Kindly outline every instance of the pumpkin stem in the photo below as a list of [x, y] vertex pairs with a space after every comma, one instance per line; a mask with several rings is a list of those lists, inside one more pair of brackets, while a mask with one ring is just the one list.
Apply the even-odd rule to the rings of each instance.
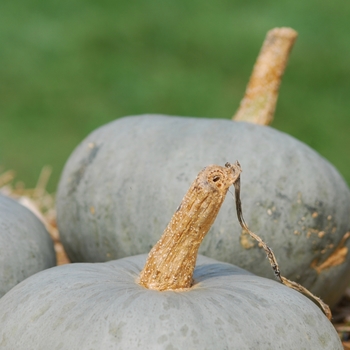
[[174, 290], [186, 288], [190, 288], [192, 284], [192, 277], [196, 262], [199, 246], [215, 220], [229, 188], [238, 178], [241, 172], [241, 168], [238, 162], [232, 165], [228, 163], [224, 167], [213, 165], [207, 167], [202, 170], [192, 184], [189, 189], [165, 230], [161, 238], [152, 249], [149, 254], [145, 266], [141, 272], [138, 283], [147, 288], [161, 291], [166, 290]]
[[279, 88], [281, 81], [288, 59], [290, 52], [297, 37], [297, 32], [290, 28], [281, 27], [272, 29], [268, 32], [252, 72], [244, 97], [241, 101], [240, 106], [233, 118], [236, 121], [244, 121], [264, 125], [268, 125], [272, 122], [277, 102]]

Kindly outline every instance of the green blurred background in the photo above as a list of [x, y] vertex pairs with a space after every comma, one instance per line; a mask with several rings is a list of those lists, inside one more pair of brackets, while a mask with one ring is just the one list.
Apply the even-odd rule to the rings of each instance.
[[254, 63], [267, 31], [274, 27], [289, 26], [298, 31], [299, 37], [293, 50], [282, 84], [273, 127], [286, 132], [307, 143], [335, 165], [350, 185], [350, 23], [350, 2], [342, 0], [323, 1], [309, 0], [250, 0], [200, 0], [132, 0], [128, 1], [50, 0], [0, 1], [0, 171], [15, 169], [18, 179], [24, 180], [27, 187], [34, 186], [43, 166], [48, 164], [53, 166], [53, 174], [49, 184], [49, 191], [55, 191], [63, 165], [74, 148], [93, 129], [122, 116], [145, 113], [158, 113], [231, 119], [242, 97]]

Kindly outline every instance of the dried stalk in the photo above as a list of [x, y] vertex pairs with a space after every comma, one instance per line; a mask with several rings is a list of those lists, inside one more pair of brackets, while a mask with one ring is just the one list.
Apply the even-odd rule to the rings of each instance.
[[179, 207], [171, 219], [162, 236], [150, 252], [144, 268], [141, 272], [139, 278], [139, 283], [148, 289], [152, 289], [160, 291], [167, 290], [179, 290], [191, 287], [193, 273], [195, 266], [199, 247], [201, 243], [214, 221], [226, 196], [228, 189], [237, 179], [241, 171], [239, 164], [237, 163], [233, 165], [229, 164], [225, 168], [220, 166], [209, 166], [200, 172], [183, 199]]
[[0, 188], [6, 185], [11, 182], [14, 178], [15, 176], [15, 172], [11, 170], [5, 172], [1, 174], [0, 175]]
[[43, 197], [46, 192], [46, 188], [49, 180], [52, 173], [52, 167], [47, 165], [43, 167], [36, 185], [35, 188], [33, 195], [34, 198], [38, 198]]
[[280, 281], [282, 283], [288, 287], [294, 289], [310, 298], [314, 300], [318, 303], [325, 314], [330, 321], [332, 317], [331, 310], [327, 304], [323, 302], [320, 298], [314, 295], [308, 290], [304, 287], [297, 283], [289, 280], [283, 276], [282, 276], [275, 256], [271, 248], [267, 246], [265, 242], [257, 235], [250, 230], [243, 217], [241, 202], [240, 197], [240, 175], [234, 184], [235, 190], [235, 196], [236, 208], [238, 220], [242, 228], [249, 233], [252, 238], [259, 242], [259, 243], [265, 251], [275, 275]]
[[257, 124], [268, 125], [272, 122], [277, 102], [279, 89], [281, 81], [288, 59], [290, 52], [297, 37], [297, 32], [290, 28], [274, 28], [268, 32], [256, 62], [246, 90], [245, 95], [241, 102], [238, 110], [233, 118], [236, 121], [245, 121]]

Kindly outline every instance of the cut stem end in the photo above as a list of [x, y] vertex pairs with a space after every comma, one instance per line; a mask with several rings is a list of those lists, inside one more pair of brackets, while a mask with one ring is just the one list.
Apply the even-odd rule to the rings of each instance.
[[147, 288], [160, 291], [167, 290], [177, 290], [191, 287], [193, 278], [192, 277], [196, 262], [199, 246], [215, 220], [229, 188], [237, 179], [241, 171], [240, 164], [237, 162], [232, 165], [228, 163], [223, 167], [214, 165], [204, 168], [198, 175], [186, 194], [177, 210], [174, 214], [160, 239], [152, 249], [149, 254], [144, 268], [141, 272], [139, 278], [139, 284]]

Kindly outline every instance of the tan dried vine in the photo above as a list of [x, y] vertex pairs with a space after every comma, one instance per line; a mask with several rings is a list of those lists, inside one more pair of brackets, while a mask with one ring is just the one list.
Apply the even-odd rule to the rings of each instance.
[[181, 290], [190, 288], [193, 282], [192, 278], [199, 246], [215, 220], [230, 186], [234, 185], [235, 189], [236, 207], [238, 219], [241, 226], [249, 233], [251, 237], [258, 241], [265, 251], [275, 274], [281, 283], [315, 300], [330, 320], [332, 316], [330, 309], [324, 302], [298, 283], [289, 280], [282, 276], [275, 256], [271, 248], [257, 235], [250, 230], [243, 217], [240, 195], [240, 178], [241, 168], [238, 161], [234, 164], [226, 163], [224, 167], [213, 165], [206, 167], [199, 173], [187, 192], [178, 208], [171, 219], [162, 236], [150, 252], [145, 265], [138, 278], [138, 283], [146, 288], [160, 291], [169, 290]]
[[[333, 319], [332, 318], [332, 314], [329, 306], [325, 303], [318, 297], [313, 294], [307, 289], [301, 285], [296, 282], [288, 280], [287, 278], [281, 275], [280, 269], [276, 258], [271, 248], [256, 234], [251, 231], [245, 221], [243, 215], [241, 202], [240, 197], [240, 175], [234, 183], [235, 191], [235, 198], [236, 208], [238, 220], [242, 228], [254, 239], [259, 243], [266, 253], [269, 261], [276, 277], [278, 278], [280, 282], [288, 287], [293, 289], [299, 292], [316, 301], [319, 305], [329, 320]], [[226, 163], [226, 167], [230, 167], [230, 163]]]

